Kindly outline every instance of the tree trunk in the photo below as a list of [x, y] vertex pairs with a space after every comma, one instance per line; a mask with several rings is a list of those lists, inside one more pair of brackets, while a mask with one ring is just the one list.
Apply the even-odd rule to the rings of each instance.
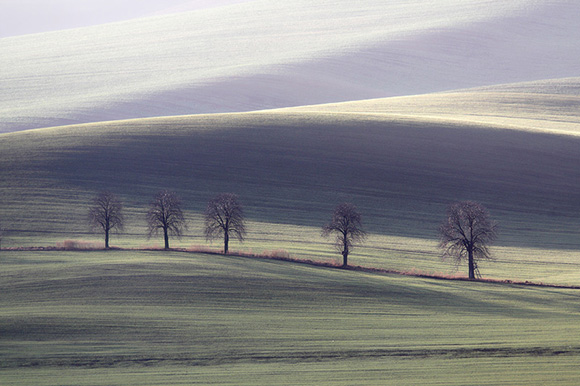
[[228, 254], [229, 244], [229, 233], [226, 231], [224, 231], [224, 254]]
[[109, 217], [107, 214], [105, 221], [105, 228], [104, 226], [105, 234], [105, 249], [109, 249], [109, 233], [111, 228], [110, 226]]
[[168, 229], [166, 228], [164, 228], [164, 235], [165, 249], [169, 249], [169, 242]]
[[468, 252], [468, 256], [469, 274], [469, 278], [470, 280], [475, 279], [475, 267], [473, 254], [473, 250], [469, 249]]
[[348, 264], [348, 250], [345, 249], [342, 254], [343, 254], [343, 267], [346, 267]]
[[341, 266], [346, 267], [348, 264], [348, 256], [349, 252], [347, 235], [346, 232], [343, 232], [343, 239], [342, 241], [343, 245], [343, 249], [342, 253], [343, 257], [343, 265]]

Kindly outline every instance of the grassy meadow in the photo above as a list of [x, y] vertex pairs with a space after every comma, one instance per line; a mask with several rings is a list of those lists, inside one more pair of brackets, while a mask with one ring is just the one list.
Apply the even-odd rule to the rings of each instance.
[[285, 262], [181, 252], [139, 251], [75, 252], [39, 252], [3, 251], [0, 257], [2, 263], [0, 309], [0, 383], [7, 385], [91, 385], [228, 384], [245, 385], [270, 384], [483, 385], [501, 384], [520, 385], [575, 385], [579, 376], [580, 294], [577, 290], [427, 279], [340, 270]]
[[[573, 289], [437, 279], [340, 269], [264, 259], [199, 253], [222, 246], [203, 239], [202, 214], [209, 199], [221, 192], [236, 192], [244, 205], [249, 231], [245, 244], [233, 242], [230, 248], [248, 255], [279, 255], [327, 263], [338, 262], [338, 253], [319, 233], [337, 203], [350, 201], [359, 207], [369, 239], [348, 258], [352, 265], [452, 277], [466, 277], [466, 269], [441, 260], [437, 248], [437, 230], [451, 201], [470, 199], [482, 202], [501, 226], [493, 252], [496, 261], [479, 264], [484, 278], [580, 286], [580, 138], [574, 130], [574, 115], [568, 111], [559, 122], [548, 108], [530, 113], [537, 95], [514, 108], [521, 118], [516, 126], [494, 113], [522, 98], [506, 99], [497, 93], [495, 108], [483, 105], [470, 122], [466, 106], [454, 119], [444, 116], [460, 96], [453, 94], [445, 105], [442, 95], [418, 98], [417, 103], [440, 105], [415, 116], [391, 110], [401, 101], [377, 100], [364, 103], [245, 113], [143, 119], [41, 129], [0, 135], [0, 222], [5, 230], [0, 253], [0, 383], [11, 385], [305, 384], [480, 385], [574, 385], [578, 380], [580, 293]], [[66, 246], [67, 239], [89, 247], [102, 244], [101, 236], [88, 232], [87, 213], [91, 197], [107, 188], [123, 200], [127, 221], [125, 232], [112, 235], [113, 251], [17, 251], [17, 247]], [[170, 244], [188, 252], [144, 250], [161, 246], [161, 238], [147, 241], [144, 216], [154, 194], [161, 189], [175, 190], [182, 198], [189, 227], [183, 238]]]

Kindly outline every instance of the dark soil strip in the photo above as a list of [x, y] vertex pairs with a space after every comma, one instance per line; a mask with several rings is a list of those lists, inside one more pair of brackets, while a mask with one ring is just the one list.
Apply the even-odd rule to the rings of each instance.
[[338, 361], [355, 359], [360, 360], [370, 360], [394, 358], [403, 359], [455, 359], [490, 358], [547, 357], [580, 356], [580, 347], [568, 347], [554, 348], [540, 347], [518, 348], [484, 348], [428, 349], [405, 350], [401, 349], [355, 350], [332, 352], [298, 352], [276, 353], [233, 353], [211, 357], [196, 357], [185, 354], [165, 355], [155, 357], [133, 356], [86, 356], [43, 358], [34, 359], [30, 358], [20, 358], [0, 359], [0, 368], [44, 368], [49, 367], [92, 368], [138, 367], [161, 366], [201, 366], [222, 365], [244, 363], [306, 363]]

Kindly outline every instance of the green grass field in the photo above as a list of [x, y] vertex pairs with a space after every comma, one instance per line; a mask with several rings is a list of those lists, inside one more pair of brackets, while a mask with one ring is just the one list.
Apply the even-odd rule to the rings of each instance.
[[580, 374], [577, 364], [580, 357], [580, 293], [576, 290], [427, 279], [349, 271], [284, 262], [190, 253], [121, 251], [99, 252], [1, 252], [0, 335], [0, 383], [7, 385], [147, 385], [204, 384], [269, 385], [273, 384], [490, 385], [575, 385]]
[[[441, 260], [437, 248], [437, 229], [450, 202], [467, 199], [481, 201], [499, 223], [499, 238], [492, 251], [496, 261], [479, 264], [484, 278], [576, 286], [580, 285], [580, 144], [574, 110], [577, 97], [526, 96], [487, 91], [481, 94], [470, 92], [251, 113], [158, 118], [43, 129], [0, 135], [0, 225], [5, 229], [0, 255], [0, 384], [17, 385], [277, 384], [510, 385], [577, 385], [579, 352], [580, 292], [572, 289], [430, 279], [338, 269], [271, 260], [193, 253], [222, 245], [204, 241], [201, 216], [209, 199], [220, 192], [236, 192], [245, 206], [249, 232], [245, 244], [233, 243], [230, 248], [248, 254], [288, 254], [293, 258], [333, 263], [339, 256], [320, 232], [336, 204], [348, 200], [359, 207], [369, 238], [348, 257], [351, 265], [464, 278], [466, 269]], [[61, 245], [67, 239], [89, 244], [102, 243], [100, 236], [88, 232], [87, 213], [91, 197], [107, 188], [124, 200], [127, 222], [125, 232], [112, 236], [112, 245], [127, 249], [112, 251], [47, 251], [13, 250], [20, 247]], [[144, 217], [151, 197], [160, 189], [174, 189], [183, 199], [189, 228], [183, 238], [170, 244], [191, 252], [142, 251], [161, 245], [161, 239], [147, 240]]]

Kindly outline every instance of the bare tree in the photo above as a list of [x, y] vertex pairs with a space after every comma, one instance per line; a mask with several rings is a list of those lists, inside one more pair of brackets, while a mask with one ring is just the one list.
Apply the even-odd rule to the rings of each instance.
[[336, 233], [336, 246], [343, 257], [343, 267], [348, 266], [348, 256], [354, 244], [362, 242], [366, 237], [366, 232], [362, 229], [361, 216], [354, 205], [349, 203], [341, 203], [335, 209], [331, 221], [323, 227], [322, 235], [327, 238], [331, 233]]
[[181, 207], [182, 203], [181, 199], [173, 192], [163, 190], [156, 194], [147, 214], [148, 231], [149, 229], [148, 237], [150, 238], [154, 235], [158, 235], [161, 230], [163, 232], [165, 249], [169, 249], [169, 235], [173, 235], [179, 238], [187, 228]]
[[89, 210], [89, 222], [93, 230], [103, 231], [105, 236], [105, 248], [109, 250], [109, 244], [110, 232], [114, 230], [122, 231], [124, 226], [124, 219], [122, 211], [122, 204], [118, 198], [113, 193], [105, 191], [98, 194], [93, 200]]
[[468, 263], [469, 279], [475, 279], [476, 275], [480, 277], [478, 266], [478, 261], [485, 259], [492, 259], [488, 247], [497, 238], [497, 224], [491, 220], [487, 211], [481, 204], [471, 201], [465, 201], [452, 204], [447, 211], [447, 217], [440, 227], [440, 247], [443, 251], [443, 258], [452, 257], [458, 264], [467, 259]]
[[243, 242], [246, 232], [244, 215], [242, 207], [238, 200], [237, 195], [230, 193], [224, 193], [215, 197], [208, 202], [207, 208], [205, 214], [205, 231], [206, 239], [209, 240], [222, 236], [224, 241], [224, 254], [228, 254], [230, 236], [234, 236], [241, 242]]

